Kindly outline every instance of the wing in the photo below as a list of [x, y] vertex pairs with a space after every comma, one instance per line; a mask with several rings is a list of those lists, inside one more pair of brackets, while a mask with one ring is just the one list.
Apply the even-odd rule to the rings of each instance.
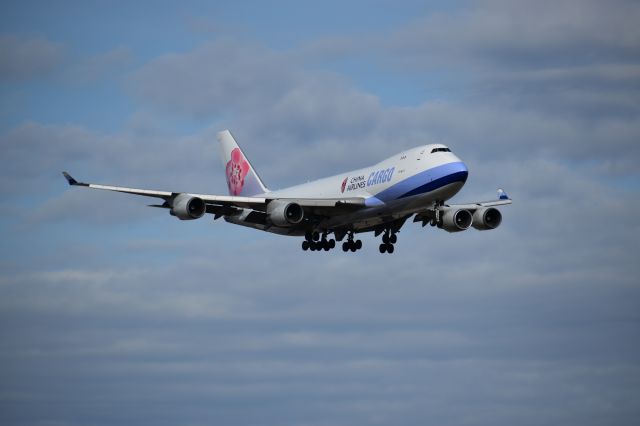
[[[79, 186], [91, 188], [162, 199], [165, 203], [158, 205], [153, 205], [153, 207], [160, 207], [171, 208], [170, 202], [177, 196], [181, 194], [186, 194], [192, 197], [196, 197], [204, 201], [207, 206], [207, 213], [212, 213], [217, 214], [232, 211], [233, 208], [247, 208], [259, 211], [265, 211], [268, 203], [275, 198], [263, 197], [251, 197], [220, 195], [187, 193], [143, 189], [79, 182], [66, 172], [62, 172], [70, 186]], [[356, 197], [354, 198], [278, 198], [278, 200], [294, 202], [311, 210], [318, 210], [329, 209], [337, 207], [350, 208], [354, 208], [365, 207], [365, 199]]]
[[[423, 227], [429, 222], [433, 225], [437, 224], [442, 227], [442, 216], [445, 211], [467, 211], [469, 224], [465, 227], [457, 228], [453, 225], [449, 228], [445, 227], [449, 232], [457, 231], [466, 229], [473, 223], [474, 228], [482, 230], [487, 229], [493, 229], [499, 225], [501, 220], [501, 214], [495, 209], [488, 209], [494, 207], [511, 204], [512, 201], [503, 189], [498, 189], [498, 198], [494, 200], [462, 204], [445, 204], [435, 205], [432, 207], [416, 214], [413, 220], [415, 222], [422, 222]], [[471, 217], [481, 208], [485, 213], [480, 215], [483, 223], [477, 224]], [[493, 219], [494, 224], [490, 222], [491, 217], [485, 217], [486, 213], [494, 210]]]
[[497, 189], [498, 197], [496, 200], [484, 201], [480, 202], [463, 204], [447, 205], [445, 206], [451, 207], [455, 207], [468, 210], [473, 211], [479, 208], [486, 207], [492, 207], [511, 204], [513, 202], [503, 189]]

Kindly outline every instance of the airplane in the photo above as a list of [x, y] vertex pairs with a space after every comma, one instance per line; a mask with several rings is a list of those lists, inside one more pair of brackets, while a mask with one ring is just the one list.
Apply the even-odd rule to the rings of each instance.
[[170, 214], [181, 220], [195, 220], [212, 213], [214, 220], [222, 218], [227, 222], [277, 234], [304, 237], [301, 247], [305, 251], [327, 251], [336, 247], [336, 241], [342, 242], [342, 250], [354, 252], [362, 248], [362, 241], [354, 238], [356, 234], [373, 232], [375, 237], [382, 236], [379, 252], [392, 254], [397, 240], [397, 234], [408, 219], [442, 229], [448, 232], [460, 232], [472, 227], [478, 230], [496, 229], [502, 223], [502, 214], [496, 207], [512, 203], [505, 190], [499, 189], [496, 200], [464, 204], [446, 204], [448, 200], [459, 192], [468, 178], [468, 168], [447, 146], [440, 144], [429, 144], [404, 151], [371, 166], [280, 190], [271, 191], [266, 187], [229, 130], [218, 132], [219, 149], [226, 176], [229, 195], [213, 195], [140, 189], [80, 182], [66, 172], [62, 173], [70, 185], [157, 198], [160, 202], [149, 206], [168, 209]]

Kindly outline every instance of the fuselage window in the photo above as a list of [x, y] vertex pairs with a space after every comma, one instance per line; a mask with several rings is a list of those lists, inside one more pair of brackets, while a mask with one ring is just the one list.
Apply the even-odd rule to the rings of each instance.
[[440, 152], [451, 152], [449, 148], [436, 148], [432, 149], [431, 153]]

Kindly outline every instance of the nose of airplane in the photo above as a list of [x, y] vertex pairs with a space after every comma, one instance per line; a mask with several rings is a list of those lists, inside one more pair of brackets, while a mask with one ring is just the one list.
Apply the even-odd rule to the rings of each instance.
[[454, 163], [453, 170], [453, 174], [455, 174], [459, 179], [461, 181], [465, 183], [468, 177], [468, 169], [465, 163], [461, 161], [457, 161], [459, 162]]

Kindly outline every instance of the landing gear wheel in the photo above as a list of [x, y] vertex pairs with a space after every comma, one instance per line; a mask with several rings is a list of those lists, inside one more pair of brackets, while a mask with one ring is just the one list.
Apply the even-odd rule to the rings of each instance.
[[394, 246], [392, 244], [388, 244], [386, 248], [388, 253], [391, 254], [394, 252]]
[[330, 249], [330, 245], [328, 241], [326, 240], [324, 240], [322, 244], [322, 247], [324, 251], [329, 251]]
[[351, 253], [352, 252], [358, 251], [357, 250], [356, 246], [353, 242], [350, 246]]
[[306, 240], [302, 242], [302, 249], [303, 251], [307, 251], [309, 248], [309, 242]]
[[349, 250], [349, 246], [348, 242], [343, 242], [342, 247], [343, 251], [346, 252]]
[[387, 250], [387, 245], [383, 243], [384, 244], [380, 244], [379, 249], [380, 253], [385, 253]]
[[362, 247], [362, 242], [361, 240], [357, 240], [354, 245], [355, 245], [356, 250], [360, 250]]
[[320, 238], [320, 234], [316, 231], [314, 231], [311, 233], [311, 237], [313, 241], [318, 241]]
[[385, 233], [382, 237], [382, 242], [385, 244], [389, 243], [389, 238], [388, 234]]
[[397, 241], [397, 236], [394, 234], [392, 234], [389, 239], [389, 241], [391, 244], [395, 244]]
[[332, 240], [329, 240], [329, 248], [331, 249], [335, 248], [336, 244], [335, 240], [334, 239], [330, 239]]

